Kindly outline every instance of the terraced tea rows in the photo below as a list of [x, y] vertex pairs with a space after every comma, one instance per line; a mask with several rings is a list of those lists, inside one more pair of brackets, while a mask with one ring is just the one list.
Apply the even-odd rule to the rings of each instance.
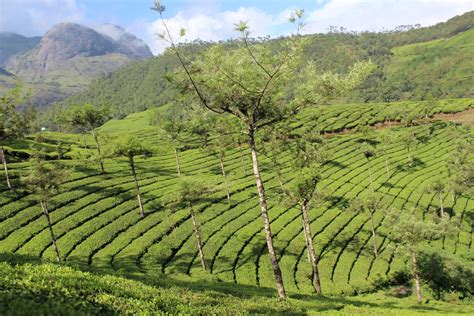
[[[138, 272], [172, 275], [200, 275], [200, 268], [189, 210], [172, 207], [169, 203], [177, 188], [174, 154], [169, 148], [157, 157], [138, 160], [139, 180], [147, 216], [140, 220], [128, 167], [122, 159], [106, 160], [107, 175], [98, 175], [98, 166], [77, 160], [64, 160], [65, 165], [78, 166], [63, 187], [64, 191], [52, 200], [51, 218], [63, 259], [82, 266], [109, 271]], [[335, 149], [335, 157], [324, 166], [323, 180], [319, 185], [331, 194], [324, 202], [311, 208], [310, 214], [315, 246], [320, 257], [320, 272], [324, 292], [337, 294], [358, 292], [369, 289], [374, 281], [404, 267], [405, 261], [387, 239], [390, 230], [385, 224], [383, 210], [375, 210], [375, 221], [378, 237], [379, 257], [375, 259], [372, 252], [369, 217], [365, 215], [347, 210], [348, 201], [366, 192], [370, 185], [364, 156], [357, 150], [360, 138], [358, 133], [331, 137], [330, 141]], [[244, 175], [239, 153], [236, 148], [227, 153], [225, 163], [231, 184], [232, 204], [228, 206], [224, 189], [209, 194], [195, 206], [202, 229], [203, 247], [209, 269], [218, 278], [224, 281], [272, 287], [274, 281], [262, 229], [259, 205], [253, 175]], [[411, 168], [406, 165], [406, 149], [400, 142], [393, 142], [387, 149], [391, 177], [387, 179], [384, 156], [377, 156], [372, 162], [372, 170], [378, 197], [386, 197], [392, 207], [417, 206], [421, 210], [420, 217], [437, 209], [439, 201], [434, 196], [423, 191], [424, 186], [435, 175], [447, 174], [445, 159], [453, 149], [454, 142], [445, 124], [435, 123], [413, 127], [417, 136], [423, 140], [412, 154], [417, 158], [417, 164]], [[261, 155], [262, 173], [269, 196], [271, 225], [286, 288], [294, 292], [312, 292], [311, 279], [311, 266], [307, 261], [299, 208], [279, 203], [274, 190], [279, 184], [267, 158]], [[2, 187], [0, 198], [0, 252], [13, 252], [54, 259], [54, 252], [45, 221], [34, 199], [26, 193], [13, 194]], [[472, 196], [461, 195], [455, 200], [448, 194], [445, 198], [445, 206], [451, 213], [461, 215], [461, 230], [456, 237], [432, 243], [436, 247], [447, 249], [457, 254], [469, 254], [472, 250], [472, 215], [474, 204]], [[181, 171], [187, 175], [196, 175], [215, 186], [223, 186], [217, 159], [196, 148], [181, 152]], [[335, 106], [322, 116], [325, 121], [333, 121], [332, 127], [326, 126], [326, 131], [351, 127], [365, 112], [369, 114], [376, 108], [350, 107], [356, 113], [347, 115], [349, 107]], [[165, 149], [167, 145], [146, 127], [129, 130], [145, 141], [158, 143]], [[15, 163], [10, 166], [14, 182], [27, 167], [27, 163]], [[102, 132], [113, 131], [117, 133], [126, 131], [126, 119], [121, 127], [116, 122], [113, 128], [104, 127]], [[303, 112], [302, 119], [309, 123], [313, 114]], [[246, 149], [245, 164], [250, 165], [249, 153]], [[288, 157], [282, 154], [281, 163], [288, 162]], [[301, 126], [294, 124], [295, 132], [301, 131]]]

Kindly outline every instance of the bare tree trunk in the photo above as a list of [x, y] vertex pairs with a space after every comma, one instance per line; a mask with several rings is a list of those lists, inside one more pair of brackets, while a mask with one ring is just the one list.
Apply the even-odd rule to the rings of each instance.
[[249, 143], [251, 151], [253, 170], [255, 176], [257, 189], [258, 191], [265, 234], [268, 250], [274, 274], [278, 293], [279, 297], [283, 299], [286, 298], [286, 292], [284, 287], [282, 275], [281, 271], [274, 247], [273, 240], [268, 213], [268, 208], [266, 200], [265, 191], [263, 183], [261, 179], [257, 155], [257, 153], [254, 136], [255, 131], [253, 127], [249, 127]]
[[174, 146], [175, 156], [177, 172], [178, 176], [181, 176], [180, 165], [179, 154], [176, 146]]
[[198, 250], [200, 258], [201, 265], [203, 270], [206, 271], [206, 267], [204, 255], [202, 247], [202, 241], [200, 227], [199, 223], [197, 219], [192, 205], [190, 205], [190, 212], [192, 219], [195, 234], [197, 241]]
[[6, 158], [5, 155], [3, 146], [0, 146], [0, 158], [2, 161], [3, 166], [6, 180], [7, 185], [8, 189], [12, 189], [11, 183], [10, 180], [9, 175]]
[[224, 164], [223, 157], [220, 153], [219, 157], [221, 169], [223, 175], [225, 187], [226, 189], [226, 193], [229, 206], [231, 203], [231, 196], [229, 187], [226, 174]]
[[313, 273], [313, 285], [318, 295], [322, 294], [321, 290], [320, 279], [318, 269], [318, 258], [315, 251], [313, 243], [313, 236], [311, 230], [309, 218], [308, 214], [307, 203], [309, 203], [305, 200], [301, 207], [303, 219], [303, 224], [304, 228], [305, 238], [307, 242], [308, 250], [309, 255], [310, 255]]
[[412, 265], [413, 275], [415, 283], [415, 287], [417, 296], [418, 303], [422, 303], [422, 296], [420, 284], [420, 280], [419, 275], [417, 269], [417, 264], [416, 253], [414, 252], [412, 252]]
[[100, 144], [98, 138], [98, 136], [95, 130], [95, 129], [92, 128], [92, 133], [94, 140], [96, 144], [96, 148], [98, 153], [101, 170], [101, 173], [104, 174], [105, 174], [105, 171], [102, 157], [101, 152]]
[[439, 192], [440, 208], [440, 212], [441, 218], [444, 218], [444, 196], [443, 191], [441, 191]]
[[240, 158], [243, 170], [245, 177], [247, 174], [247, 173], [246, 169], [243, 155], [242, 145], [239, 141], [239, 146]]
[[390, 176], [389, 164], [386, 150], [385, 145], [384, 146], [384, 151], [383, 149], [385, 163], [385, 167], [387, 176], [387, 181], [389, 180]]
[[371, 209], [369, 209], [369, 213], [371, 224], [371, 228], [373, 244], [373, 249], [375, 257], [376, 259], [378, 256], [378, 248], [376, 238], [375, 224], [374, 223], [373, 210]]
[[141, 218], [143, 218], [145, 217], [145, 213], [144, 208], [142, 202], [140, 190], [137, 176], [135, 166], [133, 157], [129, 157], [129, 161], [131, 168], [132, 173], [134, 180], [136, 194], [139, 207], [140, 211]]
[[307, 259], [310, 264], [312, 263], [311, 256], [309, 249], [309, 245], [308, 244], [309, 242], [306, 234], [304, 230], [304, 218], [302, 218], [303, 222], [303, 234], [305, 238], [305, 242], [307, 251]]
[[52, 240], [56, 255], [56, 259], [59, 264], [60, 262], [60, 256], [56, 241], [50, 218], [49, 213], [46, 202], [42, 201], [40, 201], [40, 204], [43, 212], [47, 220], [48, 226]]
[[84, 149], [87, 149], [87, 147], [86, 134], [84, 133], [82, 133], [84, 146]]
[[375, 190], [374, 191], [374, 186], [372, 174], [370, 159], [367, 158], [367, 164], [369, 176], [370, 182], [370, 186], [372, 194], [374, 194]]

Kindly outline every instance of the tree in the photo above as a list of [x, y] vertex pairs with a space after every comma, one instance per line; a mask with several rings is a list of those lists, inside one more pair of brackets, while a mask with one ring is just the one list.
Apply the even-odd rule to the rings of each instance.
[[441, 218], [444, 218], [445, 215], [444, 210], [444, 201], [445, 193], [447, 186], [446, 180], [441, 179], [443, 178], [438, 177], [433, 179], [432, 179], [429, 184], [425, 187], [425, 191], [432, 193], [438, 194], [439, 198], [440, 214]]
[[2, 163], [4, 171], [7, 187], [13, 189], [9, 175], [6, 154], [3, 146], [5, 141], [12, 139], [18, 139], [24, 137], [25, 134], [29, 132], [33, 123], [36, 119], [36, 110], [31, 104], [25, 111], [24, 109], [30, 97], [31, 93], [25, 93], [21, 84], [18, 85], [0, 97], [0, 159]]
[[377, 134], [377, 140], [381, 146], [381, 150], [384, 157], [385, 169], [386, 170], [387, 182], [390, 178], [389, 157], [388, 158], [387, 147], [391, 144], [392, 144], [394, 140], [394, 136], [392, 130], [390, 129], [386, 129], [381, 131]]
[[139, 140], [134, 137], [129, 137], [121, 141], [117, 141], [111, 151], [111, 155], [118, 157], [124, 157], [128, 158], [128, 161], [135, 186], [135, 191], [140, 212], [141, 219], [145, 217], [146, 213], [143, 206], [141, 194], [138, 179], [136, 170], [135, 157], [140, 156], [149, 156], [153, 154], [153, 150], [142, 144]]
[[376, 229], [375, 225], [374, 216], [375, 211], [379, 210], [383, 211], [386, 207], [385, 202], [377, 197], [377, 195], [373, 192], [367, 193], [369, 194], [364, 194], [360, 197], [352, 199], [349, 204], [349, 210], [368, 214], [371, 226], [371, 230], [374, 256], [376, 259], [378, 256], [378, 250]]
[[105, 170], [101, 150], [97, 128], [104, 124], [108, 120], [110, 116], [110, 110], [108, 106], [103, 106], [99, 108], [95, 108], [90, 104], [86, 104], [82, 106], [76, 106], [72, 108], [69, 114], [69, 118], [71, 125], [83, 132], [87, 130], [91, 132], [95, 142], [102, 174], [105, 174]]
[[[301, 137], [290, 143], [281, 128], [275, 128], [271, 134], [271, 140], [267, 143], [272, 149], [272, 153], [276, 156], [275, 148], [279, 148], [280, 152], [287, 148], [290, 153], [290, 174], [296, 175], [293, 180], [280, 180], [281, 188], [288, 202], [292, 204], [297, 204], [301, 209], [303, 228], [303, 233], [307, 248], [309, 261], [312, 266], [312, 275], [313, 287], [318, 295], [322, 294], [320, 278], [318, 268], [318, 258], [313, 241], [314, 236], [311, 229], [309, 215], [309, 210], [312, 205], [323, 200], [325, 193], [317, 186], [321, 179], [321, 166], [328, 161], [331, 155], [331, 149], [326, 139], [320, 134], [319, 130], [314, 129], [303, 132]], [[278, 166], [278, 178], [283, 177], [281, 170]], [[271, 159], [277, 161], [277, 157]]]
[[194, 204], [202, 198], [204, 194], [210, 192], [210, 189], [201, 182], [189, 177], [183, 177], [180, 181], [179, 186], [175, 200], [175, 206], [188, 207], [192, 221], [197, 244], [198, 251], [200, 259], [201, 266], [204, 271], [206, 271], [206, 264], [203, 249], [202, 235], [199, 221], [197, 217], [196, 213], [194, 209]]
[[[238, 118], [245, 126], [252, 159], [253, 169], [260, 201], [261, 211], [267, 246], [280, 299], [286, 297], [283, 279], [274, 247], [264, 186], [260, 172], [255, 136], [256, 132], [264, 127], [283, 121], [297, 113], [306, 106], [318, 103], [322, 96], [334, 96], [356, 86], [372, 69], [371, 64], [367, 62], [356, 64], [350, 73], [345, 77], [329, 73], [322, 75], [316, 73], [314, 64], [303, 65], [302, 53], [308, 38], [298, 35], [303, 25], [303, 10], [297, 10], [289, 20], [297, 26], [296, 34], [280, 42], [278, 49], [271, 49], [267, 43], [250, 40], [250, 32], [247, 23], [243, 22], [236, 24], [236, 30], [242, 35], [236, 49], [226, 51], [222, 45], [214, 45], [190, 65], [186, 63], [170, 32], [163, 16], [165, 9], [158, 0], [152, 9], [159, 13], [164, 29], [160, 37], [171, 45], [171, 50], [177, 57], [184, 73], [175, 80], [185, 91], [197, 96], [202, 106], [210, 111], [220, 114], [227, 113]], [[185, 36], [185, 30], [181, 28], [180, 36]]]
[[451, 226], [447, 218], [439, 220], [437, 217], [426, 217], [424, 221], [416, 216], [417, 210], [413, 209], [402, 209], [400, 210], [392, 209], [387, 212], [387, 225], [390, 230], [389, 239], [396, 244], [397, 250], [405, 254], [411, 258], [411, 263], [413, 279], [417, 296], [418, 303], [422, 303], [422, 297], [420, 276], [418, 266], [418, 255], [421, 247], [424, 243], [442, 238], [453, 231], [448, 229]]
[[371, 159], [376, 156], [376, 154], [375, 147], [368, 142], [369, 141], [365, 141], [360, 145], [360, 150], [366, 159], [367, 169], [369, 177], [370, 183], [370, 189], [372, 194], [376, 193], [375, 192], [373, 176], [372, 171]]
[[51, 222], [49, 208], [50, 200], [59, 190], [60, 185], [68, 178], [70, 171], [58, 164], [53, 164], [47, 163], [38, 155], [30, 160], [32, 167], [28, 172], [28, 175], [21, 179], [22, 183], [35, 195], [39, 203], [43, 213], [46, 218], [52, 241], [55, 250], [57, 263], [61, 263], [60, 254], [57, 246], [56, 239]]
[[419, 141], [415, 133], [409, 128], [408, 129], [400, 132], [397, 138], [401, 141], [405, 148], [407, 153], [407, 163], [410, 167], [411, 166], [413, 165], [413, 161], [412, 152], [416, 147], [418, 145]]
[[183, 140], [183, 136], [190, 127], [189, 124], [189, 120], [190, 118], [182, 103], [176, 103], [178, 102], [170, 104], [163, 116], [161, 113], [161, 109], [154, 109], [154, 112], [152, 112], [151, 123], [152, 125], [160, 127], [166, 134], [173, 144], [175, 156], [176, 164], [177, 175], [181, 177], [181, 171], [179, 154], [181, 150]]

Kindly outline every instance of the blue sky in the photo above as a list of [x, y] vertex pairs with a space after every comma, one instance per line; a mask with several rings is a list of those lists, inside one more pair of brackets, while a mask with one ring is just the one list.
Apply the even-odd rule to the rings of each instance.
[[[248, 21], [254, 36], [276, 36], [288, 34], [292, 31], [287, 22], [288, 14], [295, 8], [305, 9], [307, 21], [306, 33], [324, 32], [331, 26], [342, 26], [355, 31], [391, 29], [399, 25], [412, 24], [430, 25], [446, 20], [451, 17], [474, 9], [474, 0], [292, 0], [277, 0], [271, 1], [253, 0], [161, 0], [167, 9], [165, 15], [170, 28], [176, 32], [182, 27], [187, 28], [187, 37], [183, 40], [192, 40], [198, 38], [206, 40], [221, 40], [237, 36], [232, 25], [240, 20]], [[156, 13], [150, 9], [154, 0], [0, 0], [0, 31], [16, 32], [27, 36], [42, 35], [55, 24], [62, 22], [74, 22], [93, 27], [106, 23], [117, 24], [144, 40], [152, 49], [155, 54], [162, 52], [166, 44], [157, 40], [156, 35], [162, 29]]]

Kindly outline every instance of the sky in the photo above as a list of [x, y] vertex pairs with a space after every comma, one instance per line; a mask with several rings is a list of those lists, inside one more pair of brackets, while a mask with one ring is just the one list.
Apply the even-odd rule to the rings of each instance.
[[[186, 36], [182, 41], [198, 39], [217, 41], [239, 36], [234, 30], [234, 22], [247, 21], [254, 37], [269, 35], [273, 37], [290, 34], [293, 28], [288, 22], [289, 14], [295, 9], [304, 9], [306, 18], [306, 33], [326, 32], [330, 26], [341, 26], [354, 31], [377, 31], [385, 29], [392, 29], [399, 25], [416, 24], [429, 26], [474, 9], [474, 0], [300, 0], [252, 0], [161, 0], [166, 9], [164, 16], [173, 34], [178, 34], [180, 28], [186, 28]], [[0, 0], [0, 32], [13, 32], [28, 36], [41, 36], [57, 23], [66, 22], [73, 22], [92, 27], [107, 23], [116, 24], [145, 41], [155, 54], [160, 54], [168, 45], [157, 38], [157, 33], [161, 33], [162, 27], [158, 14], [150, 9], [154, 0]]]

